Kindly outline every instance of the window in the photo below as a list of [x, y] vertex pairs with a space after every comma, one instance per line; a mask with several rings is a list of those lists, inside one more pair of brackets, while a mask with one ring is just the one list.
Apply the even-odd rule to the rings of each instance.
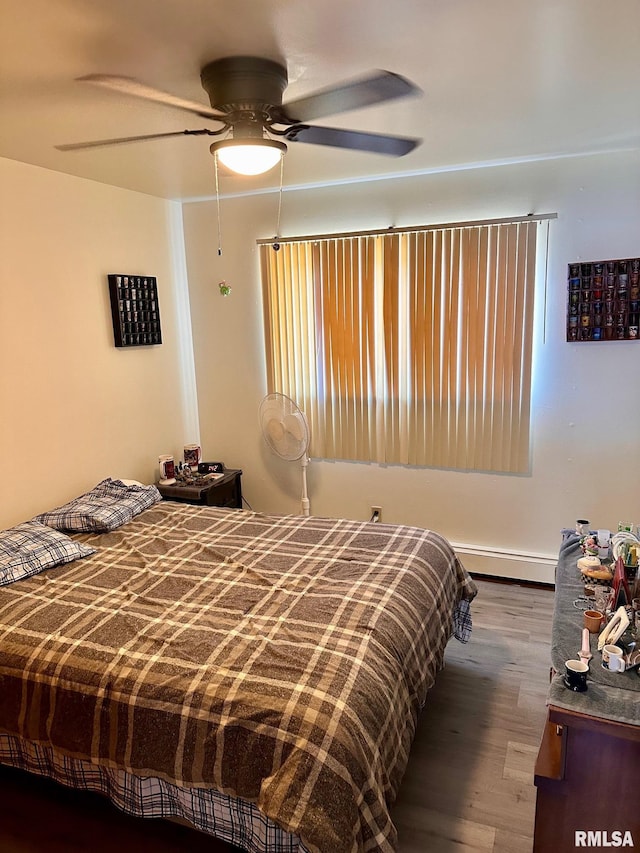
[[261, 248], [268, 390], [288, 394], [305, 412], [311, 425], [311, 454], [317, 457], [501, 472], [526, 472], [529, 467], [530, 390], [537, 219], [517, 222], [474, 224], [282, 242], [278, 253], [266, 242]]

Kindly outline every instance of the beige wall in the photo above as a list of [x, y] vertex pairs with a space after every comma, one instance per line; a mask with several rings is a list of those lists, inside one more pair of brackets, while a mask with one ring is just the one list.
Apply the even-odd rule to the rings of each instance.
[[[244, 493], [255, 510], [298, 513], [301, 471], [271, 456], [261, 441], [256, 413], [265, 389], [261, 300], [256, 240], [276, 232], [277, 194], [222, 200], [223, 255], [217, 256], [215, 202], [180, 205], [6, 160], [0, 162], [0, 439], [6, 474], [0, 480], [0, 528], [68, 499], [108, 475], [154, 481], [159, 452], [180, 453], [184, 442], [198, 440], [198, 417], [205, 456], [244, 469]], [[312, 513], [367, 519], [371, 504], [382, 504], [384, 520], [433, 527], [457, 543], [468, 567], [489, 573], [550, 580], [561, 528], [584, 516], [598, 526], [614, 527], [621, 518], [640, 524], [640, 393], [640, 343], [566, 344], [564, 338], [566, 267], [568, 261], [640, 255], [640, 154], [632, 152], [286, 192], [283, 199], [282, 234], [289, 235], [518, 215], [528, 211], [559, 213], [551, 228], [545, 330], [543, 325], [544, 293], [540, 286], [537, 308], [532, 466], [530, 476], [520, 477], [314, 460], [308, 471]], [[158, 277], [164, 342], [161, 346], [119, 351], [113, 344], [106, 274], [124, 270], [154, 274]], [[230, 297], [220, 297], [217, 284], [224, 277], [233, 287]], [[198, 396], [196, 400], [190, 322], [193, 326]], [[182, 237], [182, 216], [186, 243], [186, 270]]]
[[[532, 460], [531, 475], [522, 477], [416, 468], [313, 460], [308, 472], [312, 514], [367, 518], [371, 504], [382, 504], [384, 520], [435, 528], [460, 545], [467, 566], [482, 572], [551, 581], [562, 528], [582, 516], [600, 527], [612, 527], [624, 518], [640, 525], [640, 342], [568, 344], [564, 339], [567, 263], [573, 260], [640, 256], [640, 152], [572, 158], [284, 193], [281, 233], [292, 235], [521, 215], [530, 211], [559, 213], [551, 226], [545, 325], [543, 319], [545, 300], [541, 281], [537, 302]], [[205, 455], [244, 469], [245, 494], [255, 509], [272, 512], [299, 512], [300, 468], [273, 458], [261, 442], [256, 414], [265, 389], [261, 301], [256, 238], [269, 238], [276, 230], [277, 194], [222, 199], [223, 255], [217, 255], [215, 202], [184, 205], [184, 218], [202, 437]], [[220, 297], [217, 284], [223, 277], [233, 288], [230, 297]]]
[[[0, 480], [0, 527], [6, 527], [71, 498], [106, 476], [122, 476], [152, 482], [156, 477], [158, 453], [180, 453], [183, 442], [197, 440], [197, 419], [193, 413], [193, 390], [189, 378], [190, 335], [181, 284], [184, 280], [180, 205], [7, 160], [0, 160], [0, 443], [4, 472]], [[146, 273], [157, 276], [163, 336], [162, 346], [118, 350], [114, 346], [106, 275], [118, 272]], [[186, 314], [187, 338], [179, 332]]]

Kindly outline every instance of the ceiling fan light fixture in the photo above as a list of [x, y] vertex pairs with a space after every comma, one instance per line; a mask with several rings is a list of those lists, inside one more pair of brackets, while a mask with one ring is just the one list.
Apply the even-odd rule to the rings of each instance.
[[282, 142], [266, 138], [241, 138], [239, 139], [229, 139], [216, 142], [210, 146], [211, 153], [218, 156], [220, 162], [230, 170], [242, 175], [252, 176], [265, 173], [278, 164], [288, 147]]

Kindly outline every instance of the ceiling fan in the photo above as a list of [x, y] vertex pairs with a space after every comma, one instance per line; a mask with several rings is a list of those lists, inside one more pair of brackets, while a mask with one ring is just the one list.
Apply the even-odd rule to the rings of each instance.
[[[69, 144], [56, 146], [61, 151], [77, 150], [182, 135], [226, 136], [210, 146], [211, 152], [230, 168], [242, 174], [261, 174], [277, 164], [287, 149], [285, 142], [303, 142], [395, 156], [406, 155], [420, 143], [418, 139], [306, 124], [308, 120], [421, 93], [417, 87], [402, 76], [382, 70], [283, 104], [282, 96], [288, 82], [286, 66], [273, 60], [248, 56], [230, 56], [209, 63], [201, 69], [201, 83], [209, 97], [211, 107], [151, 87], [129, 77], [95, 74], [79, 77], [78, 81], [95, 85], [126, 95], [153, 101], [197, 115], [220, 124], [220, 128], [177, 131]], [[236, 162], [248, 147], [254, 160], [244, 169]]]

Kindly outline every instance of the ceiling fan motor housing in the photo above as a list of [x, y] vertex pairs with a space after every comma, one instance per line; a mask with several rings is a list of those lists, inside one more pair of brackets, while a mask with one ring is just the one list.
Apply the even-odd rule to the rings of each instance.
[[227, 113], [242, 110], [253, 110], [267, 112], [273, 107], [281, 107], [283, 94], [288, 82], [287, 70], [285, 66], [275, 61], [256, 57], [234, 56], [220, 59], [207, 64], [201, 71], [201, 83], [208, 95], [212, 108]]

